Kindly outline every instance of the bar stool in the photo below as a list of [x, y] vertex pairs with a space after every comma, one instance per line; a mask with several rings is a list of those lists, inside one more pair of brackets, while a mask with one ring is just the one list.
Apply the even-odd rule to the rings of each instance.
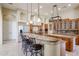
[[22, 49], [24, 54], [26, 55], [28, 53], [26, 52], [29, 44], [30, 44], [28, 40], [30, 40], [26, 37], [27, 36], [22, 34], [22, 33], [20, 33], [22, 40]]
[[44, 47], [40, 44], [36, 44], [36, 42], [35, 38], [30, 38], [32, 37], [26, 38], [25, 39], [23, 35], [22, 34], [23, 39], [22, 37], [22, 44], [23, 52], [27, 57], [27, 53], [30, 52], [31, 54], [31, 56], [37, 55], [36, 56], [39, 54], [42, 56], [42, 47]]
[[22, 43], [22, 49], [24, 54], [27, 54], [25, 53], [26, 49], [26, 47], [27, 43], [26, 45], [27, 41], [25, 40], [27, 40], [21, 33]]
[[[43, 45], [39, 44], [37, 44], [35, 38], [28, 37], [30, 38], [27, 40], [27, 44], [24, 46], [26, 46], [25, 50], [26, 49], [26, 56], [29, 51], [31, 53], [31, 56], [35, 56], [33, 55], [38, 56], [38, 53], [41, 57], [43, 55], [42, 52]], [[28, 48], [29, 50], [28, 52], [27, 50]]]
[[39, 44], [33, 44], [32, 47], [32, 55], [35, 56], [33, 55], [38, 56], [39, 53], [41, 57], [42, 55], [43, 57], [42, 51], [43, 45]]
[[[24, 42], [24, 55], [25, 53], [26, 57], [28, 52], [32, 53], [32, 45], [36, 43], [35, 38], [28, 37], [27, 39], [27, 35]], [[32, 55], [32, 54], [31, 53], [31, 55]]]
[[27, 57], [27, 53], [30, 52], [31, 54], [31, 47], [33, 43], [30, 39], [26, 39], [25, 48], [25, 54]]
[[42, 52], [43, 45], [36, 43], [36, 39], [35, 38], [31, 38], [31, 39], [33, 43], [31, 47], [31, 56], [35, 56], [33, 55], [38, 56], [39, 53], [41, 57], [43, 55]]

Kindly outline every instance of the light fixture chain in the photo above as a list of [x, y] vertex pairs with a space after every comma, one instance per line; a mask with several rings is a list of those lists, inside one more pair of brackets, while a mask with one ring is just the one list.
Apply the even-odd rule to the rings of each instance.
[[52, 16], [54, 16], [54, 7], [52, 5]]
[[27, 4], [27, 21], [28, 19], [28, 2]]
[[40, 9], [39, 11], [39, 6], [40, 4], [38, 2], [38, 18], [40, 15], [39, 13]]
[[32, 18], [32, 2], [31, 4], [31, 20]]
[[57, 4], [56, 6], [57, 16], [59, 16], [58, 8]]

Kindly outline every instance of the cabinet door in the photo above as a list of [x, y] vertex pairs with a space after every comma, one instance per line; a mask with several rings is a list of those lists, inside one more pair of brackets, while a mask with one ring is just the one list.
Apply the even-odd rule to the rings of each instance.
[[79, 36], [77, 36], [76, 39], [76, 45], [79, 45]]
[[75, 29], [79, 29], [76, 27], [78, 27], [78, 23], [79, 22], [75, 21]]
[[54, 31], [54, 23], [49, 23], [49, 27], [48, 25], [49, 28], [48, 29], [49, 33], [53, 33]]

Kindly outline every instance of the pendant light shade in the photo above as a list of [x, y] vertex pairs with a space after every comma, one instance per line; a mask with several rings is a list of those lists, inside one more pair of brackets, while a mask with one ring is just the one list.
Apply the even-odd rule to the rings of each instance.
[[32, 24], [33, 23], [32, 18], [32, 2], [31, 4], [31, 13], [30, 20], [30, 24]]
[[37, 21], [38, 23], [41, 22], [41, 18], [38, 17]]
[[37, 22], [40, 23], [41, 23], [40, 12], [40, 6], [38, 2], [38, 15]]
[[33, 23], [31, 19], [30, 22], [31, 25]]

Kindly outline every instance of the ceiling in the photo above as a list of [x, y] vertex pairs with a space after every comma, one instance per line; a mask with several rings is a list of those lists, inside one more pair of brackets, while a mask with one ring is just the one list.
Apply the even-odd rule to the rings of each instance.
[[[27, 11], [27, 3], [1, 3], [2, 6], [10, 9], [16, 10], [17, 9]], [[48, 15], [52, 13], [52, 6], [56, 3], [40, 3], [40, 14], [43, 15]], [[63, 10], [76, 8], [79, 4], [76, 3], [75, 5], [74, 3], [69, 6], [68, 7], [69, 3], [60, 3], [58, 4], [56, 4], [57, 6], [58, 5], [59, 11], [62, 11]], [[38, 13], [38, 4], [36, 3], [32, 3], [32, 12], [34, 13]], [[30, 14], [31, 10], [31, 3], [28, 3], [28, 11]]]

